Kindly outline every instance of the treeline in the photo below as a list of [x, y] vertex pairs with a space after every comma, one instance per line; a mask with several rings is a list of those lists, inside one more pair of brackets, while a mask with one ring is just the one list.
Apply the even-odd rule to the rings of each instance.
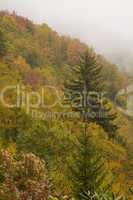
[[[1, 11], [0, 16], [0, 32], [1, 36], [0, 55], [4, 57], [4, 62], [11, 67], [16, 68], [23, 74], [25, 70], [29, 70], [29, 66], [33, 71], [37, 68], [41, 68], [52, 66], [52, 70], [53, 70], [61, 76], [65, 73], [65, 78], [67, 78], [66, 75], [70, 67], [79, 64], [80, 56], [82, 54], [87, 50], [90, 49], [86, 44], [82, 43], [77, 39], [73, 39], [68, 36], [60, 36], [54, 31], [46, 24], [39, 25], [35, 25], [29, 20], [15, 14], [15, 13], [11, 14], [7, 12]], [[105, 60], [101, 55], [97, 55], [98, 63], [103, 66], [103, 79], [106, 83], [106, 90], [108, 95], [113, 99], [119, 90], [125, 83], [125, 81], [122, 73], [118, 70], [117, 66], [114, 65]], [[67, 69], [66, 65], [71, 66]], [[32, 72], [30, 73], [36, 73]], [[57, 80], [60, 81], [60, 79]]]

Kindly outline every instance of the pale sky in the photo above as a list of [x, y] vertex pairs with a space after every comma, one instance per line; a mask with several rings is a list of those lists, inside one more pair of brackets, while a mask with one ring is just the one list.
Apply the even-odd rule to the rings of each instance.
[[6, 9], [10, 11], [14, 10], [19, 14], [27, 17], [37, 23], [46, 23], [59, 33], [61, 34], [70, 35], [74, 37], [77, 37], [83, 41], [87, 42], [89, 45], [95, 47], [96, 51], [101, 53], [115, 62], [120, 64], [125, 62], [125, 66], [130, 65], [133, 67], [132, 62], [133, 64], [133, 0], [26, 0], [0, 0], [0, 9]]

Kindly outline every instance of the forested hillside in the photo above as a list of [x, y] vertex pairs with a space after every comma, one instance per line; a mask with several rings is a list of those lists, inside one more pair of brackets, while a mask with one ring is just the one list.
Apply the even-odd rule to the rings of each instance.
[[[109, 62], [101, 55], [97, 54], [92, 48], [82, 42], [78, 39], [74, 39], [68, 36], [61, 36], [50, 28], [47, 24], [35, 24], [31, 21], [14, 13], [11, 14], [2, 10], [0, 13], [0, 89], [1, 93], [0, 102], [0, 200], [45, 200], [49, 199], [54, 200], [71, 199], [80, 200], [89, 199], [102, 200], [106, 198], [108, 200], [113, 200], [120, 196], [124, 196], [121, 200], [133, 198], [133, 130], [132, 119], [119, 111], [117, 104], [123, 108], [126, 106], [126, 96], [116, 98], [119, 91], [131, 83], [128, 76], [118, 69], [116, 65]], [[101, 97], [104, 93], [104, 99], [101, 106]], [[102, 116], [96, 115], [102, 112]], [[100, 93], [100, 97], [96, 95]]]

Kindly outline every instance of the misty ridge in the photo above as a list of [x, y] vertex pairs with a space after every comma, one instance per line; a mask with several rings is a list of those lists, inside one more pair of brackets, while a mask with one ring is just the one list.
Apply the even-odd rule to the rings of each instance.
[[[132, 43], [133, 39], [132, 37], [125, 38], [127, 37], [123, 37], [117, 33], [113, 33], [112, 30], [109, 30], [105, 28], [101, 25], [90, 23], [92, 24], [87, 24], [79, 20], [78, 22], [74, 23], [70, 23], [68, 27], [65, 25], [69, 23], [68, 22], [64, 22], [61, 26], [61, 30], [60, 32], [65, 35], [70, 35], [77, 38], [86, 43], [91, 47], [95, 49], [97, 53], [101, 54], [111, 62], [117, 65], [118, 65], [119, 68], [129, 72], [133, 72], [133, 41]], [[57, 29], [59, 29], [59, 25], [57, 25]]]
[[130, 71], [133, 71], [133, 42], [132, 17], [132, 10], [133, 4], [131, 0], [116, 0], [109, 1], [103, 0], [99, 1], [95, 0], [92, 1], [88, 0], [83, 2], [80, 0], [79, 1], [73, 0], [58, 0], [58, 3], [54, 2], [51, 0], [45, 0], [44, 2], [41, 0], [36, 1], [30, 0], [27, 3], [27, 5], [20, 0], [19, 4], [17, 0], [9, 0], [3, 1], [0, 2], [0, 9], [12, 11], [15, 10], [18, 15], [24, 16], [32, 20], [33, 22], [41, 24], [44, 23], [48, 24], [51, 28], [57, 32], [62, 35], [69, 35], [73, 37], [73, 38], [77, 38], [91, 46], [95, 49], [97, 53], [101, 54], [115, 64], [116, 64], [122, 69]]

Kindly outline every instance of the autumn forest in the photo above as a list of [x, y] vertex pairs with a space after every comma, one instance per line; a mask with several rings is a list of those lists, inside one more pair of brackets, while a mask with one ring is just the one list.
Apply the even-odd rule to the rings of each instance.
[[37, 24], [26, 18], [18, 15], [14, 12], [0, 11], [0, 200], [90, 200], [133, 200], [133, 116], [130, 109], [130, 104], [127, 100], [128, 86], [133, 84], [133, 74], [124, 71], [116, 65], [107, 60], [104, 56], [96, 52], [94, 48], [82, 42], [78, 39], [67, 36], [60, 35], [45, 23]]

